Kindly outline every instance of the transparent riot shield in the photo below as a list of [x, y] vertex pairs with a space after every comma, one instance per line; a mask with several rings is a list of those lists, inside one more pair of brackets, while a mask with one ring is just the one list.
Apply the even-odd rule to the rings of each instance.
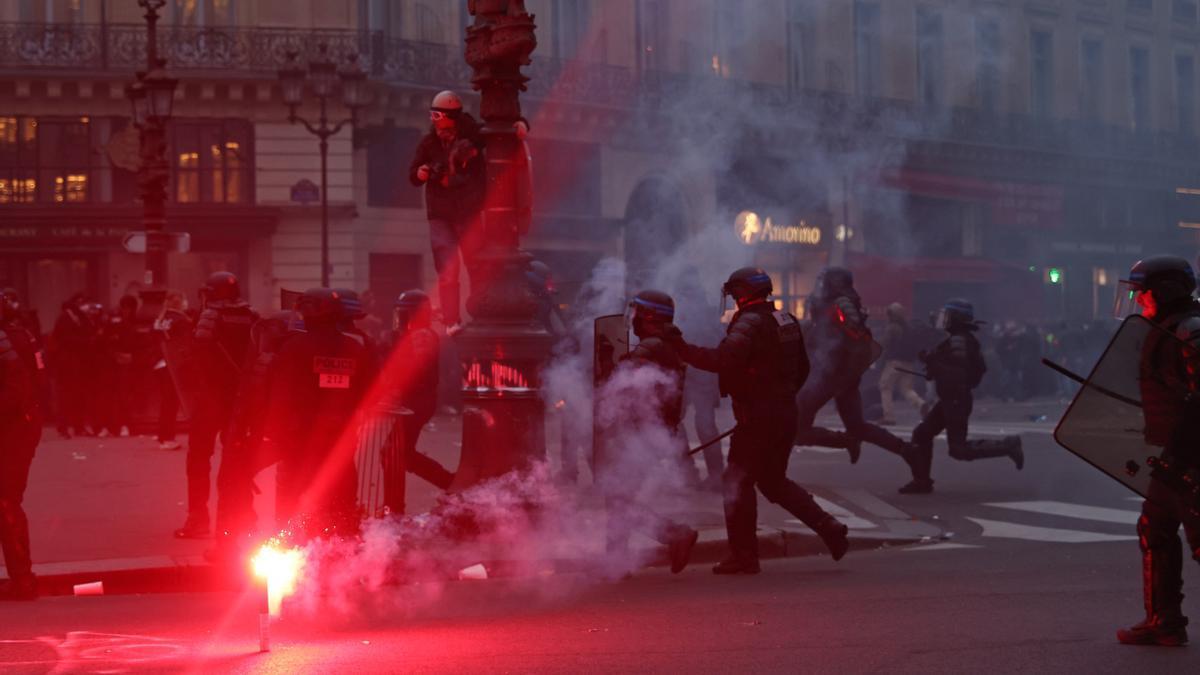
[[[630, 351], [629, 331], [623, 314], [598, 317], [594, 322], [593, 345], [593, 379], [594, 389], [598, 390], [611, 375], [622, 357]], [[592, 403], [593, 421], [592, 448], [592, 465], [594, 473], [603, 469], [606, 461], [605, 447], [607, 442], [607, 437], [598, 422], [597, 408], [599, 396], [594, 394]]]
[[[1142, 377], [1164, 377], [1143, 365], [1165, 350], [1175, 350], [1178, 355], [1186, 348], [1183, 342], [1136, 314], [1124, 321], [1074, 399], [1055, 430], [1055, 440], [1065, 448], [1143, 497], [1151, 497], [1151, 485], [1168, 479], [1162, 474], [1160, 458], [1164, 448], [1147, 439], [1142, 406]], [[1162, 381], [1163, 386], [1170, 388], [1170, 383]]]
[[194, 347], [191, 335], [168, 338], [162, 342], [162, 349], [165, 361], [181, 404], [187, 417], [191, 420], [196, 415], [204, 390], [205, 381], [203, 367]]
[[622, 356], [628, 353], [630, 348], [629, 332], [626, 324], [624, 315], [619, 314], [600, 317], [594, 320], [593, 363], [594, 386], [598, 386], [610, 376]]

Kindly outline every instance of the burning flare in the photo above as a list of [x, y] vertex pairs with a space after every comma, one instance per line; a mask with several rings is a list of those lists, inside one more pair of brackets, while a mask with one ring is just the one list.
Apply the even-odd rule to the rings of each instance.
[[282, 549], [275, 540], [264, 543], [251, 561], [255, 576], [265, 581], [267, 586], [269, 615], [278, 617], [283, 598], [293, 593], [304, 566], [304, 556], [299, 548]]

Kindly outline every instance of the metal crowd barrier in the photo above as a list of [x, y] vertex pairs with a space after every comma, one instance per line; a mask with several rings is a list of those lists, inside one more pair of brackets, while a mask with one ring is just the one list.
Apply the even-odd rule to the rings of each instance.
[[358, 504], [367, 518], [378, 518], [403, 507], [405, 495], [404, 432], [403, 419], [415, 413], [403, 407], [383, 406], [364, 413], [359, 423], [356, 454], [356, 465], [358, 476]]

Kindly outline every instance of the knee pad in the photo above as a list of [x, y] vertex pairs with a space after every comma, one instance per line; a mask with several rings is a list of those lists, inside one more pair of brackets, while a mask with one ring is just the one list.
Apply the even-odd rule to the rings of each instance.
[[1142, 514], [1137, 521], [1137, 531], [1139, 539], [1139, 546], [1143, 552], [1168, 550], [1181, 548], [1177, 524], [1173, 527], [1163, 526], [1155, 519]]

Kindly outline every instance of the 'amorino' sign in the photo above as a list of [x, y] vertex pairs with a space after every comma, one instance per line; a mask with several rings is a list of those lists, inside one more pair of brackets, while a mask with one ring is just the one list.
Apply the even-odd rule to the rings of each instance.
[[753, 211], [742, 211], [735, 217], [735, 231], [740, 241], [744, 244], [750, 246], [765, 242], [796, 245], [817, 246], [821, 244], [822, 232], [819, 227], [810, 226], [803, 219], [794, 225], [781, 225], [774, 222], [770, 216], [763, 218]]

